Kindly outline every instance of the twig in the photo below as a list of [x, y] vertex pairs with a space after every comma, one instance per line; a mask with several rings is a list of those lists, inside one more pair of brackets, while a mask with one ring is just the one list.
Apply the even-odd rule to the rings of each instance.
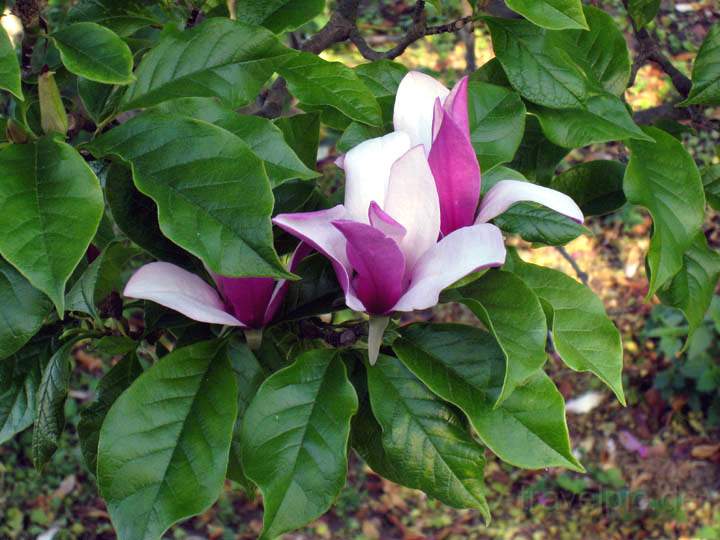
[[578, 264], [571, 255], [567, 252], [563, 246], [555, 246], [556, 251], [558, 251], [561, 255], [571, 266], [582, 283], [587, 286], [588, 285], [589, 277], [587, 273], [582, 270]]
[[352, 345], [361, 338], [367, 336], [367, 323], [362, 323], [338, 326], [324, 323], [318, 319], [315, 318], [311, 319], [305, 319], [300, 322], [300, 334], [305, 339], [321, 339], [333, 347], [347, 347]]

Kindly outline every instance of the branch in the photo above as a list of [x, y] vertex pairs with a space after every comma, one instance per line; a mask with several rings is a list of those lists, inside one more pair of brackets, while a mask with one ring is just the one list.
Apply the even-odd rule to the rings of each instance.
[[335, 348], [351, 346], [361, 338], [367, 336], [367, 323], [363, 322], [357, 324], [336, 326], [324, 323], [317, 318], [300, 320], [300, 333], [302, 338], [307, 339], [321, 339]]
[[559, 252], [564, 259], [569, 263], [582, 283], [587, 286], [588, 284], [589, 277], [587, 273], [583, 271], [573, 257], [567, 252], [563, 246], [555, 246], [555, 250]]

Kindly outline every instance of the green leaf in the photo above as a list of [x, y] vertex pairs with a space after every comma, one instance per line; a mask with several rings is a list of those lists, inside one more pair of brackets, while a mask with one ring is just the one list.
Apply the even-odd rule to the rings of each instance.
[[577, 165], [555, 177], [550, 184], [551, 188], [565, 193], [575, 200], [586, 216], [607, 214], [615, 211], [624, 205], [626, 201], [623, 189], [623, 179], [625, 172], [625, 165], [617, 161], [605, 160], [595, 160]]
[[311, 53], [299, 52], [277, 70], [285, 78], [292, 94], [301, 102], [312, 107], [329, 106], [353, 120], [376, 126], [382, 126], [382, 116], [380, 107], [376, 98], [353, 70], [338, 62], [328, 62]]
[[90, 80], [107, 84], [128, 84], [134, 80], [132, 73], [133, 65], [132, 53], [126, 43], [111, 30], [98, 24], [90, 22], [78, 22], [65, 27], [50, 34], [51, 38], [59, 51], [62, 62], [70, 72]]
[[115, 155], [132, 164], [135, 185], [158, 204], [160, 229], [168, 238], [200, 258], [215, 272], [227, 276], [254, 276], [287, 277], [287, 273], [282, 266], [273, 248], [270, 218], [273, 202], [270, 186], [261, 162], [240, 138], [228, 131], [200, 120], [163, 114], [158, 112], [146, 112], [101, 135], [88, 147], [97, 156]]
[[631, 139], [638, 139], [652, 142], [650, 138], [635, 124], [625, 104], [617, 97], [608, 93], [591, 96], [587, 101], [584, 108], [559, 110], [545, 107], [531, 106], [529, 111], [537, 117], [546, 136], [553, 143], [564, 148], [576, 148], [598, 143]]
[[520, 277], [535, 293], [540, 299], [548, 315], [552, 331], [553, 343], [558, 354], [571, 369], [582, 372], [589, 371], [596, 375], [611, 388], [621, 403], [625, 403], [622, 385], [623, 352], [620, 334], [606, 314], [602, 301], [587, 287], [561, 272], [552, 269], [525, 263], [517, 258], [512, 258], [510, 267], [511, 271]]
[[498, 270], [490, 270], [474, 282], [453, 292], [451, 298], [466, 305], [483, 323], [494, 336], [503, 352], [506, 365], [502, 390], [498, 398], [498, 405], [513, 393], [516, 387], [522, 384], [543, 366], [547, 357], [545, 349], [547, 334], [547, 326], [545, 314], [539, 300], [533, 291], [519, 278], [511, 273]]
[[142, 367], [135, 353], [129, 353], [112, 367], [99, 382], [96, 391], [96, 400], [86, 408], [81, 411], [80, 418], [77, 429], [80, 440], [80, 446], [86, 465], [91, 472], [96, 473], [97, 469], [97, 453], [101, 427], [111, 407], [119, 397], [143, 371]]
[[128, 268], [128, 264], [138, 253], [138, 249], [126, 246], [121, 243], [114, 242], [104, 249], [100, 254], [88, 267], [83, 273], [66, 296], [66, 310], [71, 311], [76, 311], [89, 314], [97, 318], [101, 318], [102, 314], [98, 309], [103, 301], [113, 292], [120, 293], [124, 284], [122, 279], [124, 270]]
[[239, 107], [252, 101], [277, 67], [289, 57], [290, 51], [282, 45], [272, 33], [262, 28], [223, 18], [212, 18], [187, 31], [165, 33], [158, 44], [144, 56], [136, 71], [136, 82], [129, 87], [121, 102], [121, 110], [152, 106], [166, 100], [182, 97], [218, 97], [232, 107]]
[[67, 19], [69, 23], [88, 21], [93, 22], [108, 28], [121, 36], [129, 36], [140, 29], [154, 24], [158, 25], [162, 22], [146, 7], [147, 3], [142, 0], [80, 0], [68, 12]]
[[474, 81], [487, 83], [507, 88], [511, 88], [510, 83], [497, 57], [493, 57], [469, 76], [470, 83]]
[[655, 139], [655, 143], [634, 140], [627, 142], [631, 155], [624, 179], [624, 191], [629, 202], [647, 207], [653, 219], [653, 233], [647, 257], [650, 273], [649, 298], [681, 269], [683, 262], [683, 254], [690, 246], [704, 220], [705, 203], [701, 179], [696, 164], [680, 142], [670, 135], [656, 128], [645, 128], [645, 132]]
[[702, 324], [713, 297], [720, 275], [720, 254], [708, 246], [704, 233], [700, 231], [696, 236], [691, 246], [683, 255], [683, 266], [667, 286], [658, 290], [658, 295], [663, 303], [682, 310], [688, 321], [688, 332], [687, 343], [690, 343], [694, 333]]
[[226, 343], [219, 341], [207, 341], [174, 350], [142, 374], [115, 401], [103, 422], [99, 437], [97, 475], [100, 492], [105, 500], [119, 540], [156, 540], [173, 523], [204, 511], [214, 502], [221, 490], [224, 482], [233, 426], [237, 412], [237, 387], [228, 358]]
[[65, 415], [64, 408], [68, 393], [72, 367], [70, 355], [76, 341], [72, 340], [62, 345], [52, 356], [44, 369], [37, 393], [37, 404], [32, 442], [32, 457], [35, 468], [40, 471], [58, 448], [59, 440], [65, 425]]
[[484, 195], [496, 184], [500, 181], [508, 179], [524, 181], [529, 181], [524, 175], [517, 171], [508, 167], [500, 165], [500, 166], [495, 167], [488, 172], [483, 172], [482, 177], [481, 190], [481, 194]]
[[347, 471], [347, 448], [351, 417], [357, 410], [358, 403], [356, 394], [347, 377], [344, 364], [333, 350], [314, 350], [303, 354], [290, 366], [275, 373], [262, 384], [246, 412], [242, 430], [242, 463], [249, 478], [258, 485], [263, 495], [264, 509], [264, 527], [261, 539], [268, 540], [304, 525], [327, 511], [344, 485]]
[[296, 178], [309, 179], [317, 177], [319, 173], [306, 167], [285, 140], [282, 131], [269, 120], [258, 116], [242, 115], [222, 105], [213, 98], [181, 98], [181, 99], [169, 101], [157, 106], [157, 110], [168, 114], [196, 118], [217, 125], [241, 138], [259, 158], [265, 161], [265, 167], [272, 185], [276, 186], [287, 180]]
[[320, 115], [316, 113], [307, 113], [305, 114], [297, 114], [293, 116], [279, 118], [274, 121], [275, 125], [283, 132], [285, 140], [305, 165], [313, 171], [316, 167], [319, 142], [320, 120]]
[[346, 152], [361, 143], [369, 139], [380, 137], [386, 133], [381, 127], [371, 126], [358, 122], [352, 122], [343, 133], [340, 139], [336, 144], [336, 149], [340, 152]]
[[709, 205], [714, 209], [720, 211], [720, 165], [712, 165], [705, 168], [702, 172], [702, 180], [706, 198]]
[[537, 119], [533, 116], [527, 116], [525, 131], [519, 148], [512, 162], [509, 163], [509, 167], [515, 170], [535, 183], [543, 185], [548, 185], [553, 177], [558, 164], [568, 154], [568, 149], [555, 145], [546, 138]]
[[537, 203], [529, 202], [521, 202], [513, 205], [502, 214], [493, 219], [493, 223], [505, 232], [518, 235], [526, 241], [546, 245], [564, 245], [583, 234], [588, 233], [588, 229], [566, 216]]
[[494, 407], [500, 394], [505, 376], [505, 359], [502, 351], [490, 334], [474, 327], [450, 324], [416, 324], [402, 329], [401, 338], [393, 342], [393, 348], [401, 361], [437, 395], [459, 407], [467, 415], [480, 438], [498, 457], [515, 466], [532, 469], [559, 466], [581, 471], [582, 467], [572, 454], [565, 419], [563, 398], [547, 375], [541, 369], [498, 406]]
[[582, 4], [580, 0], [506, 0], [507, 6], [514, 11], [522, 15], [535, 24], [542, 27], [557, 30], [578, 28], [587, 30], [588, 26], [583, 13]]
[[435, 396], [410, 372], [395, 358], [381, 355], [376, 365], [368, 368], [368, 384], [372, 410], [382, 428], [382, 446], [395, 474], [403, 485], [419, 489], [449, 505], [458, 508], [476, 508], [489, 522], [490, 512], [486, 499], [483, 473], [485, 464], [484, 449], [470, 436], [462, 418], [448, 405]]
[[36, 334], [51, 311], [52, 305], [44, 294], [31, 286], [25, 278], [13, 267], [5, 261], [0, 258], [0, 319], [2, 323], [0, 327], [0, 359], [6, 358], [20, 349]]
[[243, 0], [237, 3], [237, 18], [245, 22], [264, 26], [276, 33], [295, 30], [318, 15], [322, 13], [325, 6], [325, 0]]
[[470, 81], [468, 88], [468, 105], [469, 121], [472, 143], [483, 171], [487, 171], [499, 164], [511, 161], [521, 142], [525, 126], [526, 109], [519, 95], [515, 92], [505, 88], [481, 82]]
[[37, 396], [40, 383], [42, 370], [47, 362], [49, 355], [49, 342], [45, 339], [32, 341], [13, 355], [0, 361], [0, 444], [4, 443], [33, 424], [37, 406]]
[[693, 105], [720, 105], [720, 23], [715, 23], [710, 29], [695, 59], [692, 74], [692, 87], [687, 99], [679, 104], [684, 106]]
[[382, 111], [384, 127], [390, 130], [392, 129], [395, 97], [398, 88], [401, 81], [408, 71], [404, 65], [384, 59], [359, 65], [354, 69], [357, 74], [377, 99]]
[[114, 92], [116, 87], [111, 85], [98, 83], [78, 76], [77, 80], [78, 94], [86, 111], [91, 119], [98, 124], [108, 119], [114, 112], [114, 108], [120, 96], [120, 92]]
[[302, 279], [290, 283], [283, 304], [281, 314], [277, 319], [284, 320], [297, 320], [311, 316], [335, 311], [344, 307], [344, 296], [338, 284], [332, 266], [326, 258], [319, 254], [314, 254], [302, 260], [293, 272]]
[[3, 27], [0, 33], [0, 88], [9, 91], [19, 99], [23, 100], [24, 98], [21, 85], [20, 68], [16, 51], [7, 32]]
[[635, 22], [636, 25], [639, 29], [644, 27], [655, 18], [660, 7], [661, 0], [628, 0], [628, 12]]
[[65, 285], [72, 272], [83, 257], [101, 219], [104, 206], [102, 192], [98, 180], [79, 153], [69, 145], [47, 136], [31, 144], [8, 145], [0, 149], [0, 168], [3, 172], [3, 180], [0, 184], [0, 230], [4, 231], [0, 238], [0, 254], [26, 277], [32, 285], [49, 296], [61, 317], [64, 310]]

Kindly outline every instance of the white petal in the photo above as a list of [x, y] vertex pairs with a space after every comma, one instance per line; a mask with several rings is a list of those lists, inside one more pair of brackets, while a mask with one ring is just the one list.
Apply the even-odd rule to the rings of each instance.
[[345, 171], [345, 207], [348, 212], [348, 218], [368, 224], [368, 211], [371, 201], [383, 201], [385, 198], [392, 164], [410, 148], [410, 140], [407, 134], [400, 132], [394, 132], [382, 137], [367, 140], [356, 146], [345, 154], [343, 162], [343, 167]]
[[441, 291], [455, 282], [476, 270], [485, 267], [502, 265], [505, 260], [506, 252], [501, 232], [496, 226], [489, 224], [480, 224], [458, 229], [447, 236], [425, 253], [416, 265], [412, 275], [412, 282], [407, 292], [402, 296], [393, 309], [397, 311], [407, 311], [430, 308], [437, 304]]
[[403, 131], [409, 134], [412, 147], [420, 144], [424, 146], [426, 155], [429, 152], [432, 140], [432, 130], [434, 103], [439, 98], [443, 103], [450, 92], [446, 87], [432, 77], [416, 71], [411, 71], [402, 79], [396, 95], [394, 107], [394, 127], [396, 131]]
[[581, 210], [571, 197], [565, 194], [555, 190], [520, 180], [502, 180], [493, 186], [486, 194], [481, 201], [476, 223], [485, 223], [504, 212], [515, 203], [528, 201], [538, 203], [550, 209], [567, 216], [579, 223], [583, 222], [584, 217]]
[[399, 245], [405, 256], [407, 270], [411, 271], [418, 259], [429, 249], [436, 244], [440, 230], [440, 205], [435, 182], [422, 146], [418, 145], [410, 150], [393, 164], [387, 194], [383, 207], [385, 211], [402, 225], [407, 231], [404, 237], [400, 240]]
[[153, 262], [142, 267], [130, 278], [123, 293], [126, 297], [149, 300], [174, 310], [196, 321], [233, 326], [244, 326], [240, 321], [226, 312], [224, 304], [216, 290], [198, 276], [173, 264], [162, 262]]

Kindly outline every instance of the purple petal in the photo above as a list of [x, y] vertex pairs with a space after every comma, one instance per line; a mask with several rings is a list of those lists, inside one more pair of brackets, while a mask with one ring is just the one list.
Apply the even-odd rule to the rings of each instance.
[[502, 180], [489, 189], [481, 201], [476, 223], [485, 223], [504, 212], [512, 205], [519, 202], [536, 202], [570, 218], [579, 223], [583, 222], [584, 217], [581, 210], [571, 197], [565, 194], [555, 190], [520, 180]]
[[404, 238], [407, 233], [405, 227], [388, 214], [374, 201], [369, 205], [368, 216], [370, 224], [373, 228], [378, 229], [386, 235], [394, 240], [398, 243]]
[[398, 244], [405, 256], [408, 271], [411, 271], [418, 259], [437, 242], [440, 230], [440, 204], [434, 179], [424, 152], [422, 146], [418, 145], [410, 150], [394, 163], [391, 172], [387, 195], [382, 208], [406, 229], [407, 233]]
[[275, 279], [269, 278], [259, 278], [255, 277], [247, 278], [228, 277], [215, 274], [211, 274], [219, 291], [224, 299], [229, 311], [246, 326], [253, 328], [260, 328], [264, 325], [265, 313], [276, 285]]
[[453, 88], [444, 103], [444, 109], [449, 115], [469, 140], [470, 136], [468, 106], [468, 76], [464, 76]]
[[449, 93], [448, 89], [432, 77], [416, 71], [410, 71], [402, 80], [396, 93], [393, 122], [396, 131], [403, 131], [410, 135], [411, 146], [422, 144], [427, 155], [431, 146], [432, 139], [433, 107], [437, 98], [444, 102]]
[[342, 234], [331, 222], [348, 218], [348, 213], [343, 205], [338, 205], [330, 209], [313, 212], [286, 214], [280, 214], [273, 219], [273, 223], [295, 237], [301, 240], [328, 258], [331, 262], [336, 273], [339, 283], [345, 294], [347, 304], [349, 308], [358, 311], [364, 311], [364, 307], [355, 294], [350, 284], [350, 274], [352, 270], [347, 256], [346, 239]]
[[479, 199], [481, 184], [480, 166], [469, 138], [447, 112], [436, 102], [435, 112], [436, 112], [435, 122], [439, 127], [437, 135], [433, 143], [428, 159], [435, 181], [440, 202], [441, 216], [441, 232], [445, 235], [473, 223]]
[[353, 221], [339, 220], [332, 223], [347, 239], [347, 256], [354, 271], [352, 286], [368, 313], [375, 315], [381, 315], [387, 313], [402, 295], [405, 283], [405, 259], [395, 241], [371, 226]]
[[233, 326], [244, 326], [242, 322], [226, 312], [225, 305], [216, 291], [200, 277], [172, 264], [164, 262], [154, 262], [144, 266], [137, 270], [127, 283], [123, 293], [126, 297], [149, 300], [174, 310], [196, 321]]
[[[275, 317], [286, 295], [289, 284], [288, 280], [283, 279], [278, 281], [266, 309], [263, 322], [264, 325], [269, 324]], [[297, 268], [300, 262], [314, 250], [304, 242], [300, 242], [291, 256], [289, 264], [289, 271], [294, 272]]]
[[480, 224], [459, 229], [446, 236], [420, 259], [412, 273], [410, 287], [393, 308], [398, 311], [407, 311], [430, 308], [437, 304], [442, 290], [474, 271], [488, 266], [501, 266], [505, 260], [506, 252], [501, 232], [496, 226], [488, 224]]

